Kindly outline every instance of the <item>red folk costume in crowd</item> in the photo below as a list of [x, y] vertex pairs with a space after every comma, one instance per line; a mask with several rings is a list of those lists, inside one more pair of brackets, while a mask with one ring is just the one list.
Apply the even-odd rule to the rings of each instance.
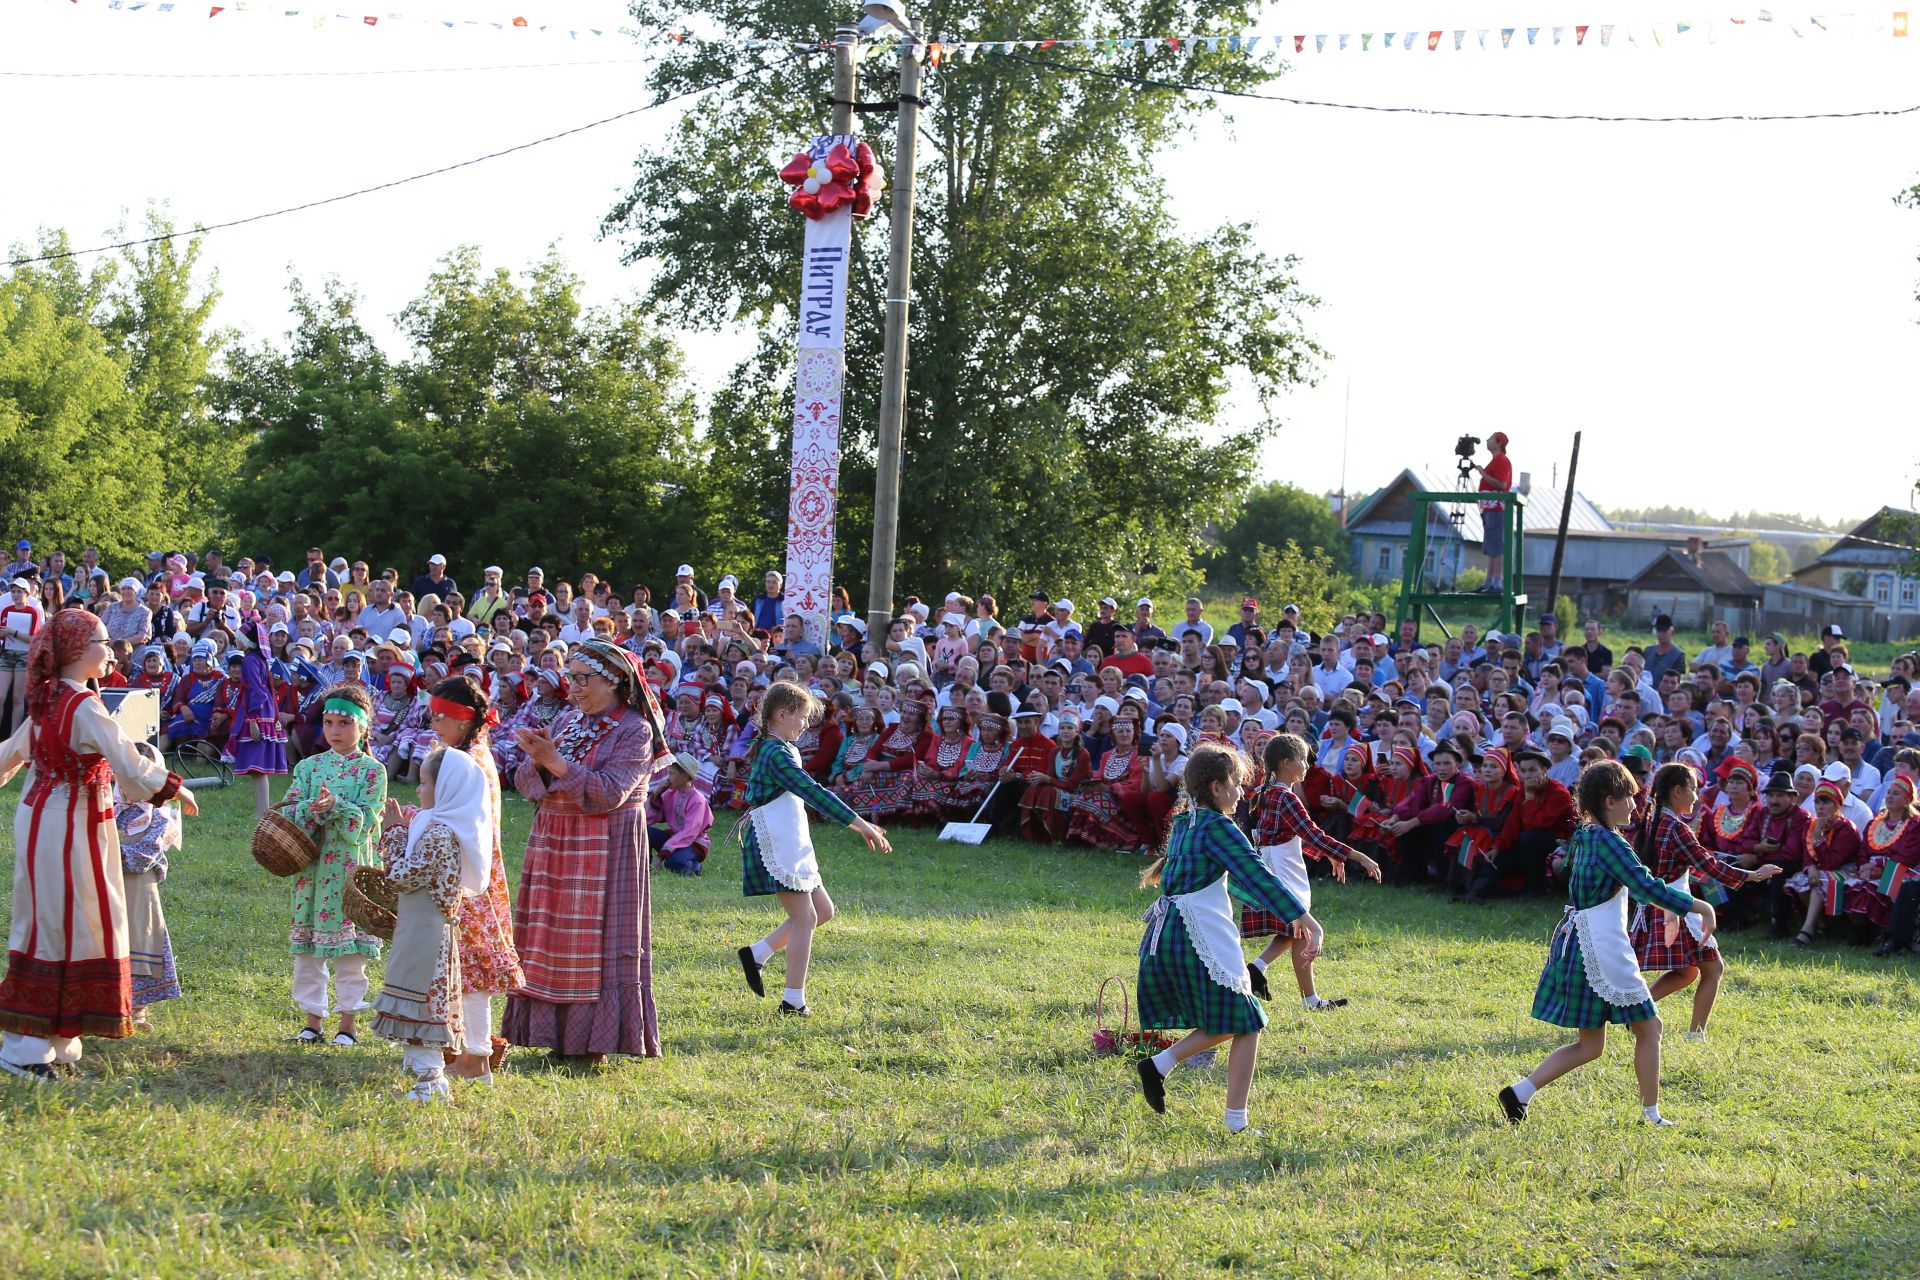
[[1035, 840], [1061, 840], [1066, 833], [1069, 804], [1091, 773], [1090, 753], [1076, 741], [1069, 747], [1056, 745], [1041, 768], [1035, 771], [1043, 774], [1047, 781], [1027, 784], [1019, 800], [1023, 836]]
[[1880, 890], [1881, 877], [1889, 864], [1897, 864], [1911, 871], [1920, 870], [1920, 822], [1910, 810], [1898, 823], [1891, 822], [1884, 810], [1870, 822], [1862, 838], [1862, 856], [1867, 859], [1863, 883], [1848, 887], [1844, 909], [1849, 913], [1864, 915], [1875, 924], [1885, 928], [1892, 914], [1893, 898]]
[[1074, 814], [1068, 830], [1069, 837], [1101, 848], [1130, 849], [1145, 843], [1151, 824], [1145, 797], [1145, 755], [1136, 747], [1111, 748], [1072, 803]]
[[15, 869], [7, 972], [0, 984], [0, 1029], [7, 1033], [4, 1058], [14, 1065], [75, 1061], [79, 1036], [123, 1037], [133, 1032], [129, 939], [118, 829], [112, 819], [110, 792], [116, 780], [128, 799], [164, 803], [177, 793], [181, 779], [139, 753], [91, 690], [57, 674], [81, 658], [100, 624], [90, 613], [74, 608], [58, 612], [36, 635], [27, 656], [27, 717], [0, 750], [0, 784], [28, 764], [31, 779], [21, 795], [14, 822]]
[[[870, 751], [858, 777], [842, 781], [835, 790], [856, 813], [872, 821], [906, 813], [913, 807], [914, 778], [913, 766], [932, 742], [931, 734], [917, 735], [897, 724], [881, 736], [879, 743]], [[808, 758], [803, 733], [800, 746], [803, 762]], [[838, 750], [839, 736], [836, 732], [834, 754]], [[809, 762], [807, 772], [814, 774]]]

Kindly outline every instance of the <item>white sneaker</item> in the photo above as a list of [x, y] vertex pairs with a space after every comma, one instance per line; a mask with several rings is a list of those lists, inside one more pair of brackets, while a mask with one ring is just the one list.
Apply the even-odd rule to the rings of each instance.
[[1643, 1116], [1641, 1122], [1653, 1127], [1675, 1127], [1675, 1122], [1663, 1116], [1657, 1120], [1649, 1119]]
[[445, 1077], [440, 1075], [418, 1079], [405, 1096], [411, 1102], [426, 1104], [444, 1101], [451, 1093], [451, 1089]]
[[1683, 1041], [1687, 1042], [1702, 1043], [1706, 1042], [1707, 1036], [1705, 1030], [1691, 1029], [1683, 1033]]

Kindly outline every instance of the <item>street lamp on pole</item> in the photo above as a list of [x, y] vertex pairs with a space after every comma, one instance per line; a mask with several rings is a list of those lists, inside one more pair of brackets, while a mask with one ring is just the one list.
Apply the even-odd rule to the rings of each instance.
[[900, 81], [890, 229], [891, 237], [883, 335], [882, 389], [876, 432], [876, 471], [873, 539], [867, 619], [870, 635], [884, 636], [892, 618], [901, 469], [901, 446], [904, 418], [918, 116], [921, 48], [918, 36], [904, 10], [893, 0], [867, 0], [859, 28], [867, 35], [889, 26], [904, 35], [899, 57]]

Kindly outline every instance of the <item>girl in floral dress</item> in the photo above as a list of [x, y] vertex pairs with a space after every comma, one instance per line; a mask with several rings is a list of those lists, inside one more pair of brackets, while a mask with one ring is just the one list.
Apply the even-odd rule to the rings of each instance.
[[364, 748], [372, 712], [371, 699], [363, 685], [341, 684], [329, 689], [322, 705], [322, 734], [329, 750], [301, 761], [279, 806], [289, 819], [308, 830], [319, 847], [319, 857], [294, 881], [289, 945], [293, 958], [293, 999], [307, 1016], [306, 1026], [293, 1039], [300, 1044], [320, 1044], [329, 1010], [328, 985], [330, 975], [340, 1020], [332, 1045], [343, 1047], [357, 1045], [355, 1015], [368, 1008], [366, 962], [380, 953], [379, 939], [358, 930], [343, 912], [343, 892], [353, 867], [373, 863], [379, 816], [386, 797], [387, 772]]
[[490, 836], [489, 865], [484, 890], [461, 897], [456, 928], [462, 978], [463, 1046], [448, 1070], [458, 1078], [491, 1082], [492, 1068], [505, 1053], [506, 1039], [492, 1036], [491, 999], [518, 991], [526, 984], [512, 932], [512, 911], [500, 844], [501, 789], [488, 739], [498, 722], [484, 691], [471, 680], [457, 678], [442, 681], [431, 690], [429, 703], [436, 742], [469, 755], [480, 768], [483, 779]]

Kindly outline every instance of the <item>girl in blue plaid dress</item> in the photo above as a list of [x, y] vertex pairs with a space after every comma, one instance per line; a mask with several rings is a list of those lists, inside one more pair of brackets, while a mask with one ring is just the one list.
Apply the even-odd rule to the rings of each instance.
[[1141, 945], [1137, 992], [1143, 1028], [1195, 1028], [1168, 1049], [1137, 1063], [1142, 1093], [1153, 1110], [1165, 1112], [1165, 1079], [1175, 1066], [1197, 1053], [1231, 1040], [1225, 1118], [1230, 1134], [1246, 1131], [1248, 1098], [1266, 1013], [1254, 995], [1240, 943], [1239, 916], [1229, 894], [1304, 931], [1298, 945], [1309, 960], [1321, 950], [1322, 928], [1268, 868], [1230, 817], [1240, 802], [1249, 771], [1249, 762], [1231, 747], [1206, 742], [1192, 751], [1183, 777], [1192, 809], [1175, 817], [1165, 853], [1143, 876], [1142, 887], [1158, 887], [1162, 894], [1146, 915], [1147, 929]]
[[745, 793], [748, 814], [743, 844], [743, 892], [747, 897], [777, 895], [787, 918], [765, 938], [737, 952], [747, 983], [756, 996], [765, 995], [761, 969], [773, 953], [785, 949], [788, 956], [781, 1014], [810, 1016], [804, 989], [814, 931], [833, 917], [834, 908], [821, 877], [809, 834], [806, 806], [862, 836], [870, 850], [892, 851], [884, 830], [860, 816], [806, 772], [796, 743], [807, 727], [824, 713], [823, 703], [802, 685], [782, 680], [768, 688], [757, 714], [762, 737], [756, 748]]
[[1713, 936], [1718, 924], [1712, 905], [1660, 881], [1641, 863], [1619, 831], [1634, 819], [1637, 784], [1621, 763], [1604, 759], [1589, 766], [1580, 778], [1579, 805], [1588, 822], [1575, 832], [1568, 849], [1569, 906], [1553, 937], [1532, 1008], [1534, 1018], [1578, 1031], [1577, 1040], [1554, 1051], [1531, 1073], [1501, 1090], [1498, 1098], [1511, 1124], [1523, 1120], [1536, 1090], [1602, 1055], [1608, 1024], [1617, 1022], [1631, 1027], [1635, 1038], [1634, 1058], [1645, 1122], [1665, 1127], [1658, 1108], [1661, 1023], [1627, 931], [1627, 902], [1630, 897], [1682, 915], [1698, 914], [1703, 943]]

